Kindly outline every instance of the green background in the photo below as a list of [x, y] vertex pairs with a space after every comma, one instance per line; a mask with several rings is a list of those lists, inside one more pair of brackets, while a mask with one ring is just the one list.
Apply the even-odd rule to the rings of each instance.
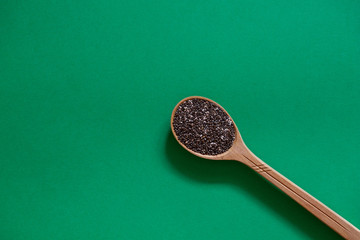
[[338, 235], [250, 169], [236, 162], [209, 161], [192, 156], [178, 145], [171, 134], [169, 123], [172, 109], [183, 97], [201, 95], [217, 101], [231, 114], [249, 148], [262, 159], [355, 225], [360, 228], [360, 81], [360, 2], [355, 0], [255, 1], [176, 0], [172, 1], [5, 1], [0, 4], [0, 236], [3, 240], [31, 239], [322, 239], [341, 239]]

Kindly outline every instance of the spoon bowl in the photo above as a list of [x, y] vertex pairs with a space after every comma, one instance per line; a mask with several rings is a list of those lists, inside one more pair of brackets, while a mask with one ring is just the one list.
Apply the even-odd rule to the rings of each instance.
[[[247, 149], [242, 139], [239, 131], [231, 117], [224, 108], [212, 100], [204, 97], [198, 96], [191, 96], [193, 97], [189, 97], [185, 98], [178, 103], [175, 107], [172, 112], [171, 119], [171, 129], [174, 136], [178, 143], [188, 151], [193, 154], [199, 157], [211, 160], [234, 160], [230, 158], [232, 158], [234, 151], [239, 151], [237, 150], [245, 148]], [[235, 138], [231, 147], [231, 148], [224, 152], [217, 155], [207, 155], [196, 152], [187, 147], [179, 140], [177, 135], [175, 132], [173, 122], [174, 124], [174, 118], [176, 111], [180, 105], [186, 101], [192, 99], [201, 99], [212, 103], [216, 105], [224, 112], [229, 116], [232, 121], [234, 125], [235, 134]]]
[[[193, 154], [199, 157], [211, 160], [234, 160], [242, 163], [250, 167], [285, 193], [326, 224], [340, 235], [346, 239], [356, 240], [360, 240], [360, 231], [354, 226], [346, 220], [325, 205], [285, 177], [264, 162], [249, 150], [245, 144], [235, 123], [224, 108], [214, 101], [204, 97], [196, 96], [191, 96], [182, 100], [177, 104], [172, 112], [171, 119], [171, 130], [178, 143], [188, 151]], [[174, 119], [178, 109], [190, 100], [200, 100], [208, 103], [227, 115], [227, 120], [232, 121], [231, 127], [234, 132], [234, 137], [231, 146], [225, 151], [215, 155], [205, 154], [199, 152], [192, 149], [180, 140], [174, 127]], [[206, 148], [208, 144], [211, 144], [207, 138], [206, 126], [212, 126], [212, 123], [207, 120], [202, 123], [205, 127], [195, 129], [197, 136], [204, 136], [205, 141], [201, 140], [201, 144]], [[191, 114], [189, 116], [198, 115], [197, 109], [186, 106], [186, 110]], [[210, 119], [215, 119], [218, 111], [207, 111], [212, 115]], [[186, 121], [193, 121], [193, 119], [189, 119], [183, 118], [180, 124], [186, 124]], [[196, 121], [201, 122], [203, 118], [196, 118]], [[185, 126], [194, 126], [190, 124]]]

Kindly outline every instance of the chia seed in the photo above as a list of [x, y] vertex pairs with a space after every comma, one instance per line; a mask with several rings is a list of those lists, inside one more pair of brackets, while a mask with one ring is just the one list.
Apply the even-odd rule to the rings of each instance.
[[205, 155], [217, 155], [225, 152], [230, 149], [235, 139], [235, 125], [229, 116], [215, 103], [202, 99], [196, 98], [192, 98], [181, 103], [176, 110], [173, 120], [173, 128], [178, 140], [188, 148], [195, 152]]

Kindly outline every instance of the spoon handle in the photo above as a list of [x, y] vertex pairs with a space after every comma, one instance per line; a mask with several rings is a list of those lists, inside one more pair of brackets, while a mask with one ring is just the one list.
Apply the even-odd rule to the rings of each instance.
[[305, 191], [272, 168], [260, 159], [250, 152], [240, 153], [236, 159], [250, 166], [254, 170], [276, 186], [293, 199], [339, 234], [346, 239], [356, 240], [360, 240], [360, 231], [354, 226], [346, 220], [325, 205]]

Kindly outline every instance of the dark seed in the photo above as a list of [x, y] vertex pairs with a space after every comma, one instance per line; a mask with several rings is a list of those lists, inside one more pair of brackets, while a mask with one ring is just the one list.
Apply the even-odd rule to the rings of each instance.
[[235, 139], [235, 129], [234, 124], [230, 117], [216, 104], [206, 100], [197, 98], [193, 98], [182, 102], [178, 107], [175, 113], [173, 121], [173, 128], [178, 140], [191, 150], [206, 155], [217, 155], [225, 152], [230, 149]]

